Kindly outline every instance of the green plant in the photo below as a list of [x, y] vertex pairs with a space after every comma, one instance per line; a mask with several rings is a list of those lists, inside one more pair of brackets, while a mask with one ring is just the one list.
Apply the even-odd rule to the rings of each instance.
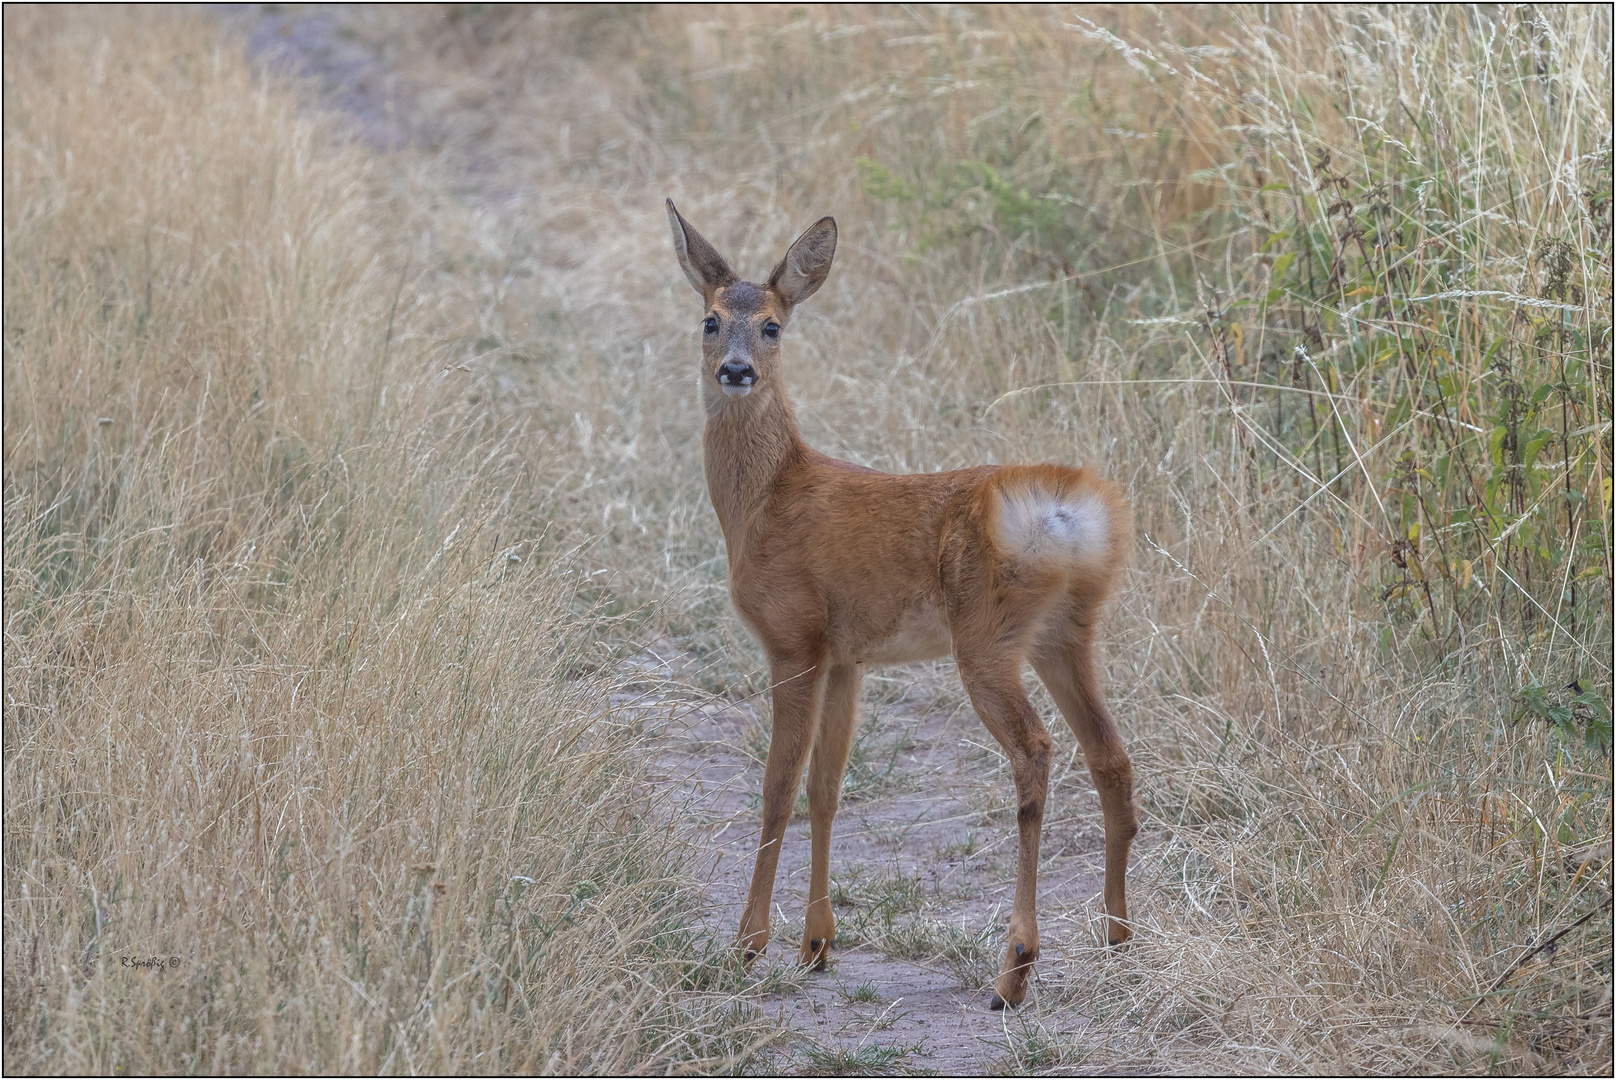
[[1005, 1056], [988, 1068], [991, 1075], [1022, 1076], [1045, 1074], [1059, 1068], [1080, 1066], [1089, 1056], [1089, 1051], [1077, 1040], [1067, 1035], [1051, 1032], [1031, 1010], [1023, 1009], [1006, 1018], [1004, 1040], [995, 1042], [1004, 1048]]
[[876, 1002], [880, 1000], [878, 989], [873, 981], [866, 981], [850, 990], [840, 986], [838, 988], [845, 1000], [853, 1004], [864, 1004]]
[[1557, 690], [1533, 681], [1516, 692], [1514, 716], [1516, 720], [1533, 719], [1541, 721], [1557, 730], [1565, 737], [1593, 749], [1608, 753], [1612, 742], [1612, 719], [1610, 710], [1598, 693], [1583, 688], [1580, 682], [1574, 681]]
[[933, 1071], [909, 1065], [906, 1058], [925, 1053], [924, 1040], [909, 1044], [888, 1044], [866, 1041], [851, 1049], [820, 1047], [810, 1047], [803, 1053], [808, 1064], [816, 1073], [859, 1076], [932, 1075]]

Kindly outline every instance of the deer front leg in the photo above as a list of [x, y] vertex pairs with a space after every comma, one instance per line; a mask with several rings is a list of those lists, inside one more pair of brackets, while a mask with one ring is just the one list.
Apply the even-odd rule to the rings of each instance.
[[773, 702], [772, 730], [762, 789], [762, 826], [752, 880], [740, 927], [740, 945], [745, 959], [749, 961], [765, 950], [769, 937], [771, 901], [783, 835], [791, 815], [806, 758], [812, 745], [826, 681], [823, 666], [818, 663], [784, 663], [772, 662]]
[[1019, 657], [1000, 657], [986, 663], [973, 663], [962, 657], [960, 663], [961, 676], [976, 712], [1007, 754], [1016, 788], [1019, 837], [1017, 881], [1010, 922], [1009, 937], [1000, 975], [995, 979], [992, 1008], [1021, 1005], [1027, 992], [1028, 980], [1039, 951], [1036, 905], [1037, 873], [1042, 819], [1047, 791], [1051, 740], [1026, 696], [1021, 682]]
[[802, 964], [824, 969], [837, 929], [829, 893], [829, 862], [832, 827], [857, 719], [862, 669], [853, 664], [834, 666], [828, 674], [818, 733], [813, 745], [807, 788], [812, 830], [810, 886], [800, 958]]

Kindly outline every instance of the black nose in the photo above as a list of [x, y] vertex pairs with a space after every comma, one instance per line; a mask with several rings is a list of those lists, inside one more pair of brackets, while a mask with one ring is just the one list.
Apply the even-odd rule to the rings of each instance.
[[742, 386], [750, 385], [756, 381], [757, 374], [754, 368], [748, 363], [735, 362], [731, 361], [723, 364], [718, 373], [718, 381], [725, 384]]

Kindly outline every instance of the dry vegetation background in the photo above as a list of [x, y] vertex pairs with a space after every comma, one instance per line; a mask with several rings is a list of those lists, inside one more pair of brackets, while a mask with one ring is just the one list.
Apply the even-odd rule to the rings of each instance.
[[[1113, 708], [1135, 752], [1147, 825], [1133, 874], [1139, 937], [1075, 982], [1042, 984], [1007, 1036], [1013, 1069], [1608, 1072], [1611, 1067], [1611, 22], [1608, 8], [1211, 8], [368, 9], [346, 15], [342, 32], [381, 58], [408, 149], [383, 155], [252, 61], [226, 27], [199, 13], [7, 9], [4, 29], [5, 1049], [13, 1071], [688, 1071], [768, 1068], [783, 1042], [722, 941], [697, 928], [702, 896], [674, 808], [645, 784], [639, 728], [609, 707], [622, 656], [655, 641], [701, 660], [708, 690], [742, 696], [763, 688], [758, 654], [726, 606], [721, 540], [700, 480], [694, 301], [668, 252], [663, 195], [754, 277], [818, 214], [841, 222], [837, 270], [791, 328], [792, 390], [810, 442], [890, 472], [1037, 459], [1095, 463], [1129, 491], [1141, 537], [1107, 647]], [[959, 708], [948, 665], [898, 675]], [[1088, 1016], [1082, 1042], [1042, 1037], [1041, 1016]]]

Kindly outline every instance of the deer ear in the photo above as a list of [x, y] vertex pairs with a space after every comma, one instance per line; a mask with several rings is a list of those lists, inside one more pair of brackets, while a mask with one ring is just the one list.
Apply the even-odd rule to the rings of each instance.
[[792, 307], [809, 297], [822, 286], [829, 274], [837, 243], [837, 227], [833, 218], [828, 216], [821, 219], [804, 232], [791, 246], [784, 257], [771, 274], [767, 286]]
[[704, 302], [709, 302], [716, 291], [734, 282], [736, 278], [724, 259], [708, 241], [682, 218], [669, 198], [666, 203], [675, 251], [682, 269], [693, 288], [703, 295]]

